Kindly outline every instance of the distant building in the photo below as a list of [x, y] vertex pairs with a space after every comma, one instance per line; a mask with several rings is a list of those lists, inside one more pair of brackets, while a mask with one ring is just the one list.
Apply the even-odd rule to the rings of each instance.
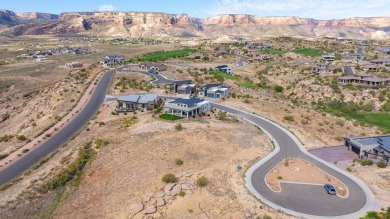
[[223, 71], [228, 74], [232, 74], [232, 68], [226, 65], [219, 65], [221, 66], [217, 66], [216, 65], [215, 70], [219, 71]]
[[119, 55], [111, 54], [113, 55], [108, 55], [106, 56], [102, 59], [100, 61], [101, 64], [111, 65], [116, 64], [122, 64], [126, 61], [125, 60], [124, 56], [120, 55]]
[[355, 53], [351, 53], [347, 55], [342, 57], [342, 60], [347, 61], [357, 61], [364, 60], [365, 56], [363, 54]]
[[388, 66], [390, 66], [390, 59], [382, 58], [377, 59], [371, 60], [371, 63], [379, 65]]
[[328, 64], [324, 63], [320, 63], [316, 65], [311, 68], [312, 73], [315, 73], [321, 75], [328, 73], [332, 73], [334, 69], [335, 68], [331, 66]]
[[195, 93], [196, 89], [196, 84], [189, 80], [184, 80], [182, 81], [176, 81], [170, 85], [169, 90], [170, 88], [170, 93], [184, 94], [188, 94], [190, 95]]
[[156, 72], [163, 71], [167, 69], [165, 65], [161, 63], [142, 62], [138, 64], [139, 69], [146, 70], [151, 70]]
[[69, 68], [78, 68], [83, 67], [83, 64], [79, 62], [73, 62], [69, 63], [66, 63], [65, 66]]
[[363, 70], [370, 71], [378, 71], [381, 67], [377, 65], [371, 64], [364, 64], [366, 65], [362, 65], [361, 67]]
[[365, 74], [360, 74], [362, 75], [351, 76], [347, 76], [339, 77], [338, 82], [341, 84], [356, 84], [364, 86], [385, 86], [390, 84], [390, 78], [379, 78], [371, 75]]
[[156, 94], [145, 94], [143, 95], [135, 95], [121, 96], [117, 99], [118, 105], [117, 109], [116, 107], [116, 112], [131, 112], [137, 110], [151, 110], [157, 107], [158, 105], [158, 95]]
[[323, 55], [321, 59], [323, 60], [321, 61], [334, 61], [335, 59], [335, 55], [333, 54], [326, 54], [324, 55]]
[[229, 96], [229, 88], [222, 85], [223, 84], [216, 83], [218, 84], [208, 84], [204, 86], [199, 90], [198, 94], [200, 97], [204, 97], [216, 99], [224, 98]]
[[189, 118], [190, 117], [194, 117], [203, 113], [205, 113], [211, 109], [211, 105], [209, 101], [207, 101], [197, 98], [192, 98], [186, 99], [178, 98], [180, 99], [171, 100], [167, 100], [164, 105], [164, 109], [165, 113]]

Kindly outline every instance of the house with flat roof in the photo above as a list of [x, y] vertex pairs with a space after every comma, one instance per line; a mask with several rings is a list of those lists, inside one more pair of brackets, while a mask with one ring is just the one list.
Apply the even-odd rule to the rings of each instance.
[[211, 109], [211, 105], [209, 101], [206, 101], [202, 99], [196, 98], [189, 98], [187, 99], [181, 98], [178, 99], [170, 100], [165, 101], [164, 108], [165, 113], [189, 118], [190, 117], [194, 117], [207, 112]]
[[224, 98], [229, 96], [229, 88], [222, 85], [223, 84], [217, 83], [215, 84], [208, 84], [204, 86], [198, 91], [198, 95], [201, 97], [211, 98], [216, 99]]
[[196, 84], [194, 83], [190, 80], [184, 80], [180, 81], [176, 81], [172, 83], [169, 87], [169, 89], [170, 93], [185, 94], [190, 94], [190, 95], [195, 93], [196, 91]]
[[317, 64], [311, 68], [312, 73], [315, 73], [321, 75], [328, 73], [332, 73], [334, 69], [335, 68], [331, 66], [327, 63], [321, 63]]
[[390, 135], [386, 135], [382, 136], [374, 136], [370, 137], [364, 136], [358, 136], [344, 137], [344, 145], [348, 147], [348, 149], [356, 153], [361, 157], [368, 153], [375, 155], [381, 156], [382, 158], [388, 162], [390, 157]]
[[379, 65], [371, 64], [364, 64], [366, 65], [362, 65], [361, 68], [366, 71], [378, 71], [381, 67]]
[[167, 69], [165, 65], [161, 63], [142, 62], [141, 61], [138, 65], [138, 68], [142, 70], [148, 70], [146, 71], [152, 70], [156, 72], [163, 71]]
[[386, 86], [390, 84], [390, 78], [381, 78], [377, 77], [367, 74], [360, 74], [362, 75], [348, 76], [343, 76], [338, 78], [338, 82], [341, 84], [356, 84], [364, 86]]
[[352, 53], [348, 54], [342, 57], [342, 60], [347, 61], [357, 61], [364, 60], [365, 56], [364, 54], [356, 53]]
[[155, 109], [158, 105], [158, 95], [156, 94], [145, 94], [141, 95], [133, 95], [121, 96], [117, 98], [118, 105], [116, 109], [116, 112], [132, 112], [138, 110], [150, 110]]
[[372, 60], [371, 59], [371, 63], [379, 65], [388, 66], [390, 66], [390, 59], [384, 58], [381, 58]]
[[115, 64], [123, 64], [125, 61], [125, 57], [121, 55], [111, 54], [112, 55], [108, 55], [104, 57], [104, 58], [100, 60], [100, 64], [112, 65]]
[[232, 74], [232, 67], [230, 67], [227, 65], [219, 65], [221, 66], [217, 66], [216, 65], [215, 70], [219, 71], [223, 71], [228, 74]]
[[331, 53], [330, 54], [326, 54], [322, 56], [321, 60], [324, 61], [330, 61], [328, 62], [333, 61], [335, 60], [335, 55]]

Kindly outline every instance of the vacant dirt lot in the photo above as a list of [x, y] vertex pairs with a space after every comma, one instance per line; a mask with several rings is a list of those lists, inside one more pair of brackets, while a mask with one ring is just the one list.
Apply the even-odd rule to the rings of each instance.
[[[158, 210], [166, 218], [195, 218], [202, 217], [206, 214], [213, 218], [225, 218], [238, 217], [246, 210], [255, 207], [259, 214], [273, 214], [259, 208], [260, 203], [249, 194], [244, 185], [243, 173], [249, 164], [261, 158], [273, 149], [268, 140], [258, 129], [251, 125], [243, 123], [227, 123], [210, 119], [191, 122], [183, 121], [184, 131], [175, 131], [173, 123], [151, 118], [151, 114], [145, 113], [145, 115], [137, 115], [139, 119], [138, 123], [128, 128], [123, 128], [122, 119], [109, 122], [104, 126], [104, 131], [100, 130], [95, 133], [102, 138], [109, 140], [109, 144], [102, 149], [83, 179], [77, 192], [72, 195], [56, 213], [55, 217], [62, 218], [126, 218], [132, 204], [139, 203], [146, 194], [158, 192], [164, 185], [161, 181], [161, 177], [168, 172], [179, 174], [185, 172], [191, 172], [194, 178], [205, 175], [211, 183], [202, 190], [195, 190], [193, 194], [174, 200], [171, 204]], [[185, 162], [181, 167], [174, 163], [175, 158], [180, 158]], [[242, 166], [243, 170], [237, 173], [237, 165]], [[192, 214], [187, 210], [192, 209]]]

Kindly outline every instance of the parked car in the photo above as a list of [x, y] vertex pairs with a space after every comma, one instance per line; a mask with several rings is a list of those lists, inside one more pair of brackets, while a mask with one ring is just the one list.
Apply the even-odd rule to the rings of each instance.
[[332, 195], [336, 195], [336, 191], [333, 185], [329, 184], [325, 184], [324, 187], [326, 190], [328, 194]]

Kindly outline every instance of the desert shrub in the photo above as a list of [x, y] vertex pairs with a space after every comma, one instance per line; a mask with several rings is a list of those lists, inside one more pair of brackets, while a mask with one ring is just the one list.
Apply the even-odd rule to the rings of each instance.
[[97, 149], [98, 149], [102, 147], [103, 146], [107, 145], [108, 143], [108, 141], [107, 140], [97, 139], [95, 140], [96, 148]]
[[263, 218], [264, 219], [272, 219], [272, 217], [268, 215], [264, 215]]
[[183, 127], [181, 123], [177, 123], [176, 125], [175, 123], [175, 129], [179, 131], [183, 129]]
[[344, 126], [345, 124], [345, 122], [341, 120], [338, 120], [334, 123], [339, 126]]
[[24, 149], [23, 148], [22, 153], [26, 153], [30, 150], [28, 149]]
[[364, 166], [366, 166], [373, 165], [373, 161], [369, 159], [367, 160], [365, 160], [361, 161], [361, 165]]
[[275, 91], [280, 93], [283, 92], [284, 88], [281, 86], [278, 85], [274, 86], [274, 89]]
[[208, 179], [205, 177], [203, 176], [199, 178], [196, 180], [196, 185], [200, 187], [204, 187], [207, 186], [208, 182]]
[[106, 124], [102, 121], [101, 121], [97, 124], [99, 124], [99, 127], [104, 126]]
[[25, 141], [27, 138], [23, 135], [18, 135], [16, 138], [21, 141]]
[[162, 177], [162, 181], [166, 183], [172, 183], [176, 182], [176, 178], [174, 174], [170, 173], [167, 174], [166, 174]]
[[178, 165], [182, 165], [184, 163], [182, 159], [178, 158], [176, 159], [175, 160], [175, 164]]
[[157, 114], [161, 112], [162, 108], [160, 107], [159, 107], [153, 111], [155, 112], [153, 113]]
[[227, 116], [226, 112], [222, 111], [219, 111], [216, 116], [216, 119], [221, 120], [225, 120]]
[[349, 172], [352, 172], [352, 169], [349, 167], [348, 167], [345, 169]]
[[0, 143], [3, 142], [7, 142], [13, 138], [15, 136], [11, 135], [3, 135], [5, 136], [1, 136], [0, 139]]
[[386, 164], [384, 160], [382, 160], [377, 163], [377, 167], [382, 168], [386, 168]]
[[181, 197], [185, 196], [186, 193], [184, 191], [180, 191], [179, 194], [179, 196], [183, 196]]
[[284, 178], [282, 176], [278, 176], [277, 178], [278, 180], [282, 180]]
[[291, 115], [286, 115], [285, 117], [284, 115], [284, 120], [289, 121], [294, 121], [294, 117]]
[[45, 137], [51, 137], [51, 135], [52, 134], [49, 133], [45, 134]]

